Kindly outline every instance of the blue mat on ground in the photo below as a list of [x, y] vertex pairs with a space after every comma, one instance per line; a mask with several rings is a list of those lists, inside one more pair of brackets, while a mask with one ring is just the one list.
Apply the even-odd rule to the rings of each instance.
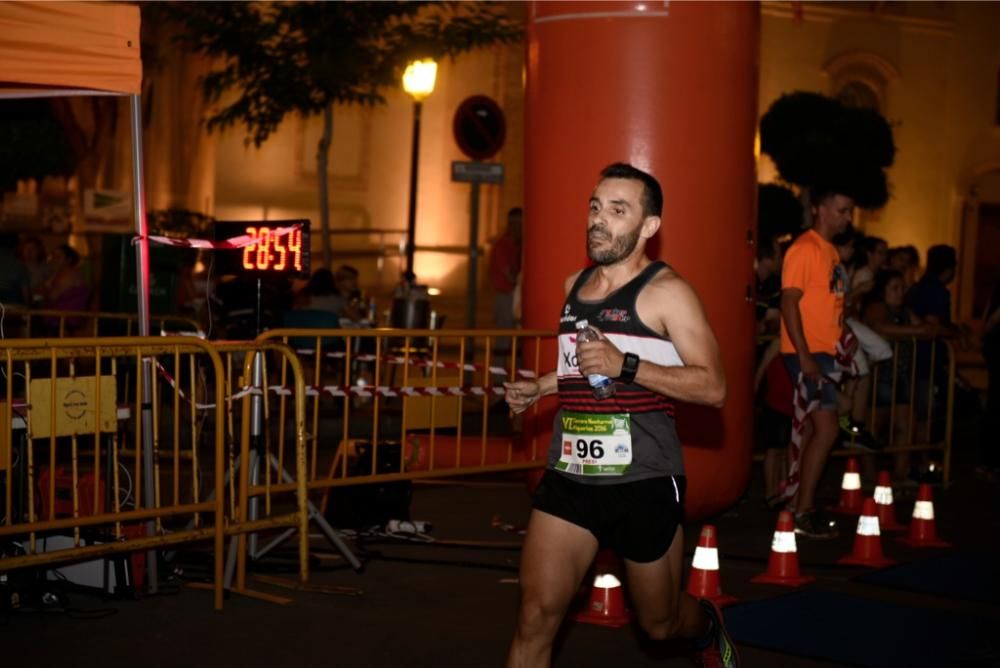
[[996, 578], [997, 558], [984, 555], [957, 554], [937, 557], [903, 564], [859, 576], [854, 580], [867, 584], [924, 593], [940, 595], [964, 600], [1000, 604], [1000, 579]]
[[965, 665], [998, 665], [1000, 661], [1000, 640], [995, 632], [996, 624], [987, 619], [949, 611], [915, 607], [856, 597], [834, 592], [801, 591], [766, 600], [735, 605], [724, 609], [727, 627], [735, 643], [850, 665], [883, 668], [887, 666], [930, 667]]

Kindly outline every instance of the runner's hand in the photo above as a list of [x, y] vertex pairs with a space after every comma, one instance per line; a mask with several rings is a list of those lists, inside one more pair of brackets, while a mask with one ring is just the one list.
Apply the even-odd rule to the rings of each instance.
[[540, 398], [540, 387], [538, 383], [534, 381], [522, 380], [521, 381], [509, 382], [504, 382], [505, 394], [505, 398], [513, 413], [518, 414], [523, 412]]
[[820, 378], [821, 373], [820, 368], [815, 358], [812, 354], [807, 354], [800, 357], [800, 361], [801, 371], [804, 376], [816, 380]]
[[621, 373], [625, 355], [620, 351], [607, 339], [596, 341], [591, 341], [580, 343], [577, 348], [577, 360], [580, 373], [585, 376], [596, 374], [604, 375], [610, 378], [617, 378]]

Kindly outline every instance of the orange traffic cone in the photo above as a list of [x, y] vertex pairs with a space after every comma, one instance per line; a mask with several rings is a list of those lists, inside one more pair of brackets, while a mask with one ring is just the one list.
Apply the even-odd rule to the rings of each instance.
[[881, 532], [898, 531], [904, 531], [907, 527], [897, 521], [892, 491], [890, 473], [883, 470], [878, 473], [877, 484], [874, 491], [874, 497], [879, 523], [879, 527]]
[[799, 586], [815, 579], [813, 577], [800, 575], [794, 529], [794, 521], [790, 511], [782, 511], [779, 516], [775, 532], [773, 536], [772, 545], [767, 571], [753, 578], [752, 582], [793, 586]]
[[876, 502], [871, 496], [864, 500], [862, 512], [858, 522], [855, 541], [851, 554], [838, 560], [838, 563], [873, 567], [880, 568], [895, 563], [883, 556], [881, 545], [879, 519], [876, 513]]
[[919, 486], [917, 498], [912, 515], [909, 535], [900, 539], [904, 543], [913, 547], [951, 547], [951, 544], [937, 537], [931, 488], [929, 484], [923, 483]]
[[580, 622], [618, 628], [631, 623], [631, 614], [625, 606], [624, 588], [620, 580], [611, 571], [616, 570], [617, 560], [613, 552], [605, 550], [599, 553], [594, 564], [595, 577], [587, 601], [586, 607], [572, 615], [572, 619]]
[[843, 514], [856, 515], [861, 514], [863, 497], [861, 487], [861, 482], [857, 458], [848, 457], [845, 470], [842, 479], [841, 493], [838, 505], [829, 507], [830, 511]]
[[705, 525], [702, 529], [692, 562], [692, 567], [687, 586], [687, 593], [698, 599], [707, 599], [712, 601], [720, 607], [733, 603], [738, 599], [731, 596], [722, 595], [719, 570], [719, 563], [715, 525]]

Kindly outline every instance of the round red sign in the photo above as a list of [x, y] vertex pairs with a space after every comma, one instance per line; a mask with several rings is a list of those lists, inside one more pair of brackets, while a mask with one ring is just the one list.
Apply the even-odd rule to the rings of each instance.
[[498, 104], [487, 96], [478, 95], [467, 98], [459, 106], [453, 119], [453, 131], [456, 142], [464, 154], [474, 160], [485, 160], [496, 154], [503, 146], [506, 129], [504, 113]]

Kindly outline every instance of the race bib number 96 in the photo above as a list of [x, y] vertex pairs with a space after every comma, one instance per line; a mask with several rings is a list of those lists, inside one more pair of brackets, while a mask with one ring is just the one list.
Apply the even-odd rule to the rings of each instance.
[[559, 459], [554, 466], [559, 470], [578, 475], [597, 476], [611, 476], [622, 475], [628, 468], [632, 460], [632, 444], [629, 414], [594, 414], [565, 411], [561, 416], [562, 436], [562, 448]]

